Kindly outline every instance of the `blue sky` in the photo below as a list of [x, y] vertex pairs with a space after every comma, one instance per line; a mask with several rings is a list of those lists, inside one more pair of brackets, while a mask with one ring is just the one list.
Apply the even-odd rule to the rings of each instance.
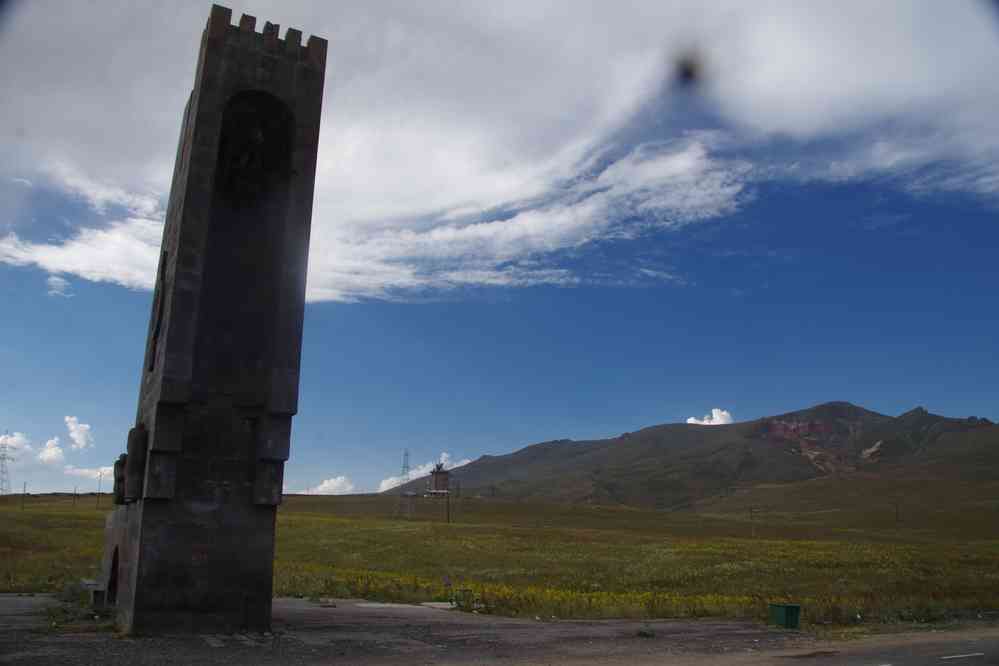
[[[494, 7], [345, 3], [321, 12], [306, 5], [253, 3], [233, 8], [331, 38], [313, 227], [300, 408], [285, 480], [288, 491], [372, 491], [397, 474], [404, 448], [420, 466], [448, 454], [452, 463], [553, 438], [595, 438], [724, 410], [740, 421], [833, 400], [847, 400], [893, 415], [920, 404], [945, 415], [999, 417], [995, 348], [999, 181], [999, 85], [990, 71], [999, 54], [996, 17], [985, 3], [844, 5], [769, 3], [749, 13], [741, 5], [641, 7], [629, 13], [583, 3]], [[94, 489], [98, 472], [121, 452], [135, 412], [140, 365], [174, 146], [207, 6], [183, 4], [168, 19], [156, 5], [111, 12], [71, 8], [55, 27], [35, 4], [23, 3], [0, 21], [0, 58], [24, 66], [0, 73], [4, 89], [23, 93], [0, 101], [0, 136], [8, 157], [0, 168], [0, 297], [6, 316], [0, 331], [0, 426], [16, 456], [11, 480], [37, 490]], [[691, 88], [675, 84], [676, 59], [692, 52], [703, 62], [704, 80]], [[57, 53], [43, 47], [42, 33], [67, 45]], [[162, 34], [148, 35], [144, 25], [163, 25]]]

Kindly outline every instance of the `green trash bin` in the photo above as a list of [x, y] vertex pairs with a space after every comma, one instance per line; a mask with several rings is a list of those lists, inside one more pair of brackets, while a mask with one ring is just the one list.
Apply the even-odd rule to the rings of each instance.
[[779, 604], [773, 603], [769, 605], [769, 617], [770, 623], [779, 626], [790, 629], [798, 629], [800, 625], [800, 617], [801, 607], [797, 604]]

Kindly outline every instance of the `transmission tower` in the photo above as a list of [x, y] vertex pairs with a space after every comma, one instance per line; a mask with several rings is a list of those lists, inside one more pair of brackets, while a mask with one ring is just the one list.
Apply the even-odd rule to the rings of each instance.
[[11, 492], [9, 473], [7, 465], [7, 461], [13, 461], [14, 459], [8, 452], [8, 432], [5, 431], [4, 435], [0, 440], [0, 496], [7, 495]]
[[[415, 505], [415, 498], [412, 493], [404, 492], [400, 490], [399, 499], [395, 513], [396, 517], [405, 517], [410, 518], [413, 516]], [[410, 455], [407, 448], [404, 451], [400, 477], [404, 485], [408, 481], [411, 469], [410, 466]]]

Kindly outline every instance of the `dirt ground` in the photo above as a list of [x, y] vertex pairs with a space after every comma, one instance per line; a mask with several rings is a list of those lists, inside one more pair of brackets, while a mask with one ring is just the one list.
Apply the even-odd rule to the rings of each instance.
[[[609, 621], [572, 621], [549, 618], [513, 619], [450, 611], [441, 604], [413, 605], [376, 603], [359, 600], [323, 600], [275, 599], [272, 634], [202, 634], [131, 638], [118, 636], [104, 624], [89, 617], [52, 628], [47, 609], [60, 606], [51, 596], [0, 595], [0, 664], [282, 664], [345, 664], [354, 665], [589, 664], [594, 665], [787, 663], [787, 659], [821, 659], [821, 663], [867, 663], [867, 658], [891, 657], [890, 651], [922, 643], [928, 659], [938, 660], [937, 652], [948, 649], [921, 638], [876, 641], [851, 647], [823, 644], [807, 634], [778, 630], [750, 622], [709, 620]], [[999, 629], [973, 637], [964, 634], [962, 639], [985, 657], [984, 647], [999, 643]], [[919, 650], [909, 649], [906, 663], [919, 663]]]

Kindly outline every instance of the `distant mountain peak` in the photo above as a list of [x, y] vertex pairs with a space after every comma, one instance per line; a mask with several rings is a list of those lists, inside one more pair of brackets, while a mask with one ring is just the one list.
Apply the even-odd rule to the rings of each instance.
[[[486, 455], [452, 472], [452, 478], [461, 483], [462, 491], [472, 495], [578, 503], [617, 504], [663, 508], [686, 506], [707, 497], [730, 494], [736, 489], [757, 484], [787, 483], [831, 475], [892, 475], [949, 474], [962, 478], [970, 473], [980, 478], [999, 478], [999, 429], [986, 419], [942, 417], [919, 406], [898, 417], [877, 413], [847, 401], [830, 401], [792, 412], [718, 427], [697, 427], [679, 423], [651, 426], [610, 438], [578, 441], [559, 439], [529, 445], [505, 455]], [[415, 480], [390, 492], [421, 491], [426, 480]]]
[[830, 401], [807, 408], [769, 418], [804, 420], [817, 420], [821, 421], [836, 420], [849, 420], [853, 421], [882, 420], [892, 418], [882, 414], [869, 410], [847, 401]]
[[903, 418], [911, 416], [921, 416], [929, 414], [928, 410], [922, 406], [917, 406], [912, 409], [902, 414], [901, 414], [899, 418]]

